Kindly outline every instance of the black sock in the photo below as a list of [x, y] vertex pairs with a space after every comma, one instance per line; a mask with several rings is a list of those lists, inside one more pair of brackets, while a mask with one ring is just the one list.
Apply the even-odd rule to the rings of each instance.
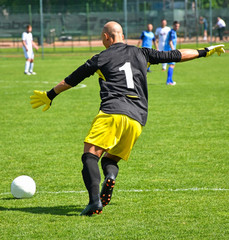
[[113, 160], [109, 158], [105, 157], [103, 157], [101, 161], [101, 164], [103, 171], [105, 177], [110, 176], [114, 176], [116, 178], [118, 174], [119, 168], [116, 161]]
[[100, 192], [99, 187], [101, 179], [100, 173], [98, 165], [99, 157], [95, 155], [88, 152], [89, 153], [84, 153], [82, 156], [83, 167], [82, 174], [84, 182], [89, 194], [89, 202], [90, 204], [100, 199], [99, 196]]

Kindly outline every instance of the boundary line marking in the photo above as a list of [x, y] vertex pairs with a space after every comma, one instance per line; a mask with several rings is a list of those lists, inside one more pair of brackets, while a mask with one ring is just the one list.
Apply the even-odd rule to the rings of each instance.
[[[139, 193], [150, 192], [178, 192], [195, 191], [229, 191], [229, 189], [221, 188], [188, 188], [186, 189], [134, 189], [126, 190], [118, 189], [117, 192], [135, 192]], [[73, 193], [77, 193], [79, 194], [88, 192], [85, 190], [81, 190], [79, 191], [59, 191], [55, 192], [47, 191], [38, 191], [35, 193], [40, 194], [56, 194]], [[0, 193], [0, 196], [5, 195], [11, 194], [11, 192], [6, 192], [4, 193]]]
[[[51, 82], [45, 81], [20, 81], [16, 80], [16, 81], [13, 82], [16, 83], [22, 83], [24, 84], [29, 83], [44, 84], [51, 84]], [[78, 84], [77, 86], [70, 88], [73, 89], [78, 89], [87, 87], [87, 85], [85, 84], [79, 83], [81, 84]], [[0, 80], [0, 83], [4, 83], [8, 81]], [[60, 82], [52, 82], [52, 84], [57, 84]], [[11, 87], [7, 85], [6, 88], [10, 88]], [[4, 88], [3, 86], [2, 88]]]

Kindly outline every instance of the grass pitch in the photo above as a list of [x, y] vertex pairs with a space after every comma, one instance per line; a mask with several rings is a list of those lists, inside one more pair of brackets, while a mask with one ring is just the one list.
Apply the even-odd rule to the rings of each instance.
[[[0, 239], [148, 239], [229, 239], [229, 122], [228, 118], [229, 112], [229, 54], [175, 64], [174, 79], [178, 84], [174, 87], [165, 85], [166, 73], [162, 72], [160, 66], [151, 66], [152, 73], [148, 74], [149, 102], [149, 115], [147, 124], [131, 155], [128, 162], [120, 161], [120, 169], [111, 203], [105, 207], [102, 215], [91, 217], [80, 217], [79, 213], [83, 210], [89, 200], [81, 177], [83, 142], [91, 123], [99, 108], [99, 87], [96, 75], [84, 81], [80, 88], [75, 88], [63, 93], [55, 99], [50, 109], [44, 113], [39, 109], [33, 110], [28, 100], [34, 89], [49, 90], [81, 64], [95, 53], [81, 52], [72, 54], [47, 54], [43, 61], [38, 53], [35, 63], [36, 76], [23, 76], [24, 60], [21, 52], [15, 57], [5, 55], [1, 57], [0, 96], [1, 105], [0, 112], [1, 129], [0, 140], [0, 161], [1, 165], [0, 186]], [[23, 174], [31, 176], [37, 183], [37, 193], [32, 199], [15, 200], [10, 193], [10, 184], [15, 177]]]

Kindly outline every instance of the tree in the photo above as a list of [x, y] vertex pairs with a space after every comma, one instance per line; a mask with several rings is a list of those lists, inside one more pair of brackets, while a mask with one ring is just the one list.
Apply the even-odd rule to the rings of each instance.
[[[212, 0], [212, 8], [228, 8], [229, 6], [229, 1], [227, 0]], [[202, 7], [205, 8], [209, 8], [210, 5], [210, 1], [208, 0], [202, 0]]]

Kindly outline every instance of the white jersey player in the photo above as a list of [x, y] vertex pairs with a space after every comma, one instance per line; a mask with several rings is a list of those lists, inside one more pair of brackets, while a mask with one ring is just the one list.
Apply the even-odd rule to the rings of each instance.
[[25, 69], [24, 73], [27, 75], [31, 75], [31, 74], [35, 75], [37, 73], [33, 72], [34, 62], [34, 56], [33, 47], [37, 49], [38, 51], [38, 46], [34, 43], [32, 33], [32, 26], [30, 25], [27, 26], [27, 31], [22, 33], [22, 42], [24, 54], [25, 58], [26, 58]]
[[[169, 31], [171, 30], [170, 28], [165, 25], [167, 25], [167, 21], [164, 19], [162, 19], [161, 22], [161, 27], [157, 28], [155, 34], [156, 37], [158, 42], [158, 49], [156, 50], [163, 51], [164, 49], [166, 38], [167, 36]], [[165, 63], [163, 64], [162, 65], [162, 70], [164, 71], [166, 70], [166, 66], [167, 64]]]

